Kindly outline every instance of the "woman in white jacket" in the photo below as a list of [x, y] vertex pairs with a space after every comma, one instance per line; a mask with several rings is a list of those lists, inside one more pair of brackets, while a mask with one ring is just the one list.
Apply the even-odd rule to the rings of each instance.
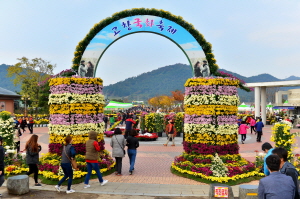
[[126, 140], [122, 134], [122, 130], [121, 132], [120, 128], [116, 128], [114, 132], [114, 134], [111, 139], [110, 145], [112, 148], [112, 157], [115, 157], [116, 163], [116, 167], [115, 165], [116, 170], [115, 174], [119, 176], [123, 175], [122, 174], [122, 158], [125, 157], [125, 149], [124, 149], [126, 144]]

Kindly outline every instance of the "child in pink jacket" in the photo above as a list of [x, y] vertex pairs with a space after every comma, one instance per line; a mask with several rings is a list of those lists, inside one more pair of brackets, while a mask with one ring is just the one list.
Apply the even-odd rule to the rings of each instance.
[[253, 130], [256, 134], [255, 126], [256, 122], [254, 118], [252, 116], [250, 122], [251, 131], [251, 135]]
[[239, 134], [241, 134], [241, 139], [243, 145], [244, 143], [244, 142], [246, 139], [247, 129], [249, 129], [249, 126], [247, 126], [245, 121], [242, 121], [242, 122], [239, 128]]

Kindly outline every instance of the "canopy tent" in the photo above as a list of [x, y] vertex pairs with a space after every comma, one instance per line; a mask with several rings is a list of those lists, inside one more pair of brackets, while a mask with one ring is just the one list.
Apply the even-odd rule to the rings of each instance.
[[239, 107], [238, 105], [238, 111], [251, 111], [251, 107], [247, 105], [243, 102]]
[[132, 103], [125, 103], [113, 101], [110, 101], [108, 105], [105, 107], [103, 108], [108, 109], [114, 109], [125, 108], [129, 108], [133, 107]]

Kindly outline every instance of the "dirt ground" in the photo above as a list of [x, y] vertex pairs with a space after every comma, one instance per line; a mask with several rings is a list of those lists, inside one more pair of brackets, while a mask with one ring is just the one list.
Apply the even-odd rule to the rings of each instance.
[[30, 190], [30, 192], [21, 196], [14, 195], [8, 194], [7, 190], [2, 188], [1, 188], [0, 192], [3, 194], [2, 198], [24, 199], [30, 198], [41, 199], [71, 199], [96, 199], [100, 198], [111, 199], [208, 199], [208, 197], [184, 197], [164, 196], [141, 196], [121, 195], [110, 195], [104, 194], [84, 193], [77, 193], [67, 194], [64, 192], [60, 192], [60, 193], [52, 191], [50, 191]]

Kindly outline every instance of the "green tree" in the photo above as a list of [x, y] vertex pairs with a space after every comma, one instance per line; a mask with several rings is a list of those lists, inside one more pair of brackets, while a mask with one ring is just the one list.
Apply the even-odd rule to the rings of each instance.
[[39, 82], [43, 81], [50, 77], [50, 75], [53, 75], [53, 71], [56, 66], [51, 64], [47, 61], [40, 58], [29, 59], [25, 57], [21, 57], [23, 58], [18, 58], [19, 62], [12, 66], [8, 67], [7, 72], [7, 77], [13, 77], [12, 81], [14, 85], [21, 85], [21, 89], [20, 93], [21, 95], [30, 97], [31, 105], [33, 107], [36, 109], [36, 115], [37, 113], [37, 109], [40, 104], [46, 105], [40, 102], [42, 98], [41, 96], [43, 89], [39, 86]]

